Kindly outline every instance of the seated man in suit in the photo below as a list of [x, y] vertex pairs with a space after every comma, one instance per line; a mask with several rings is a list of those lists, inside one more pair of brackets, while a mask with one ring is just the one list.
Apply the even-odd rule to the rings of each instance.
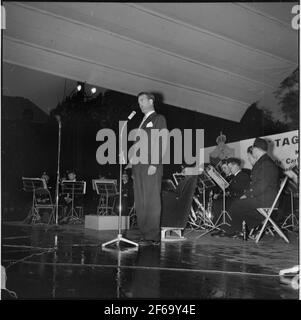
[[227, 161], [230, 170], [233, 177], [228, 188], [227, 189], [227, 194], [228, 198], [232, 199], [236, 199], [241, 197], [244, 193], [247, 188], [249, 187], [250, 179], [247, 173], [241, 170], [241, 160], [236, 158], [229, 158]]
[[[126, 171], [124, 171], [122, 175], [122, 199], [121, 197], [122, 202], [121, 206], [122, 210], [122, 215], [128, 215], [130, 210], [134, 204], [134, 199], [133, 182]], [[119, 183], [117, 187], [118, 192], [115, 197], [114, 213], [117, 215], [119, 214], [119, 200], [120, 202], [119, 195]]]
[[[243, 195], [245, 191], [249, 186], [250, 180], [249, 175], [245, 172], [241, 170], [241, 160], [236, 158], [228, 158], [227, 162], [232, 178], [229, 186], [226, 191], [226, 211], [230, 206], [235, 199], [239, 199]], [[217, 219], [221, 213], [223, 200], [220, 195], [213, 203], [213, 214], [215, 219]]]
[[232, 219], [230, 227], [226, 225], [222, 226], [223, 230], [229, 234], [227, 235], [233, 235], [238, 234], [241, 230], [242, 222], [245, 221], [249, 230], [261, 224], [264, 218], [262, 216], [256, 209], [262, 207], [270, 207], [272, 204], [277, 194], [279, 187], [279, 170], [277, 166], [267, 154], [268, 144], [266, 140], [260, 138], [256, 138], [252, 150], [252, 155], [256, 160], [256, 161], [252, 169], [250, 186], [243, 195], [239, 199], [232, 202], [228, 211]]
[[[72, 201], [73, 203], [73, 209], [74, 211], [76, 207], [82, 207], [82, 201], [81, 197], [76, 194], [73, 195], [72, 193], [66, 193], [68, 194], [63, 194], [63, 199], [62, 203], [64, 206], [64, 211], [60, 218], [60, 222], [64, 223], [68, 223], [71, 214], [72, 206]], [[66, 172], [67, 176], [67, 180], [62, 180], [62, 182], [65, 181], [76, 182], [77, 180], [77, 176], [75, 170], [71, 170]]]
[[43, 172], [41, 178], [44, 179], [46, 185], [46, 189], [42, 188], [41, 189], [37, 189], [36, 194], [36, 199], [38, 204], [50, 204], [51, 202], [49, 188], [49, 177], [46, 172]]
[[228, 164], [229, 164], [227, 160], [225, 158], [221, 163], [222, 175], [225, 179], [226, 181], [230, 183], [233, 178], [233, 175], [230, 168]]

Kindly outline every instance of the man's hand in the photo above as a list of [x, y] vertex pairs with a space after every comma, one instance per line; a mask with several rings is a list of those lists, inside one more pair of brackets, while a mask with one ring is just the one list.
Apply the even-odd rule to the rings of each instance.
[[247, 198], [246, 195], [243, 195], [239, 198], [242, 199], [246, 199]]
[[148, 175], [152, 175], [156, 173], [157, 168], [155, 166], [151, 165], [150, 165], [148, 169]]

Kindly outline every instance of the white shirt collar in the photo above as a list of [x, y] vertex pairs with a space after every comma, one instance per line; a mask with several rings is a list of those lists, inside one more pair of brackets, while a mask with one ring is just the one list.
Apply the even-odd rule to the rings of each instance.
[[241, 173], [241, 169], [237, 171], [234, 175], [235, 177], [240, 171]]

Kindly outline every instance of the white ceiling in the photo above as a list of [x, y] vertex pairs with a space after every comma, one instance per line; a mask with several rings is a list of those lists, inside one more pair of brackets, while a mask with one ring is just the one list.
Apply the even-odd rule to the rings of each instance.
[[298, 32], [291, 28], [291, 10], [294, 3], [67, 3], [35, 2], [21, 3], [4, 3], [6, 10], [6, 29], [3, 33], [3, 57], [4, 61], [60, 76], [135, 95], [141, 91], [148, 90], [163, 93], [165, 103], [239, 122], [249, 105], [262, 99], [276, 90], [281, 81], [298, 66]]

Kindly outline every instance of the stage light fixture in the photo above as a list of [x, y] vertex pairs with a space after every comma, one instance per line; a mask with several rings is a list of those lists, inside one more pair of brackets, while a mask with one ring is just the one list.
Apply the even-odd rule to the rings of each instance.
[[81, 91], [82, 87], [80, 84], [77, 86], [77, 91]]
[[92, 89], [91, 87], [91, 93], [94, 94], [95, 94], [97, 90], [94, 86]]

